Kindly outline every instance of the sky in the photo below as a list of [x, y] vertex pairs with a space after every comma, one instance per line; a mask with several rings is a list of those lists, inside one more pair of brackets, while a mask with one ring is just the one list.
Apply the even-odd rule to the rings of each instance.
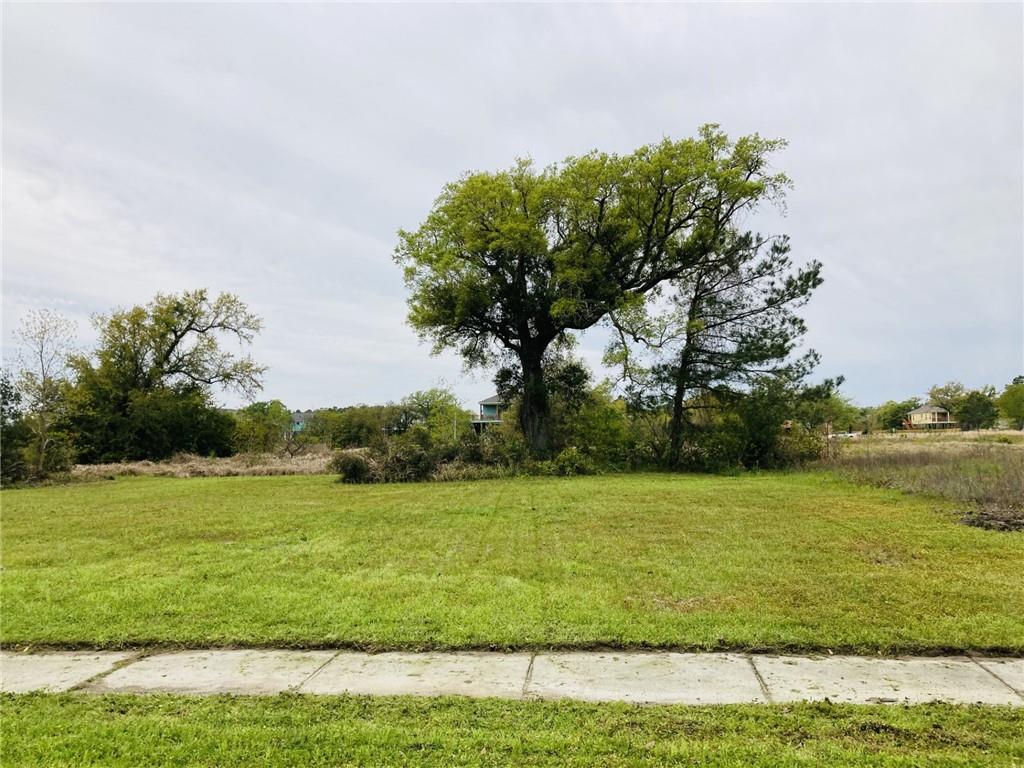
[[[450, 385], [467, 405], [492, 394], [490, 373], [466, 373], [452, 353], [434, 357], [406, 323], [405, 288], [392, 256], [398, 228], [413, 229], [423, 220], [443, 185], [467, 171], [504, 169], [526, 155], [543, 165], [594, 149], [624, 153], [667, 136], [682, 139], [712, 121], [734, 136], [755, 132], [790, 142], [774, 163], [795, 182], [784, 213], [767, 209], [751, 223], [762, 231], [789, 234], [795, 261], [821, 260], [825, 282], [805, 309], [807, 344], [823, 356], [816, 377], [845, 375], [844, 392], [862, 405], [917, 395], [946, 380], [1001, 387], [1024, 370], [1024, 5], [921, 4], [480, 5], [140, 4], [4, 5], [2, 41], [2, 334], [5, 365], [12, 359], [13, 330], [29, 308], [52, 308], [76, 321], [82, 349], [96, 341], [90, 315], [147, 302], [154, 294], [201, 287], [238, 294], [265, 321], [251, 354], [268, 367], [262, 396], [298, 409], [393, 400], [429, 386]], [[585, 332], [578, 350], [600, 377], [604, 331]], [[225, 392], [222, 403], [240, 405], [239, 397]]]

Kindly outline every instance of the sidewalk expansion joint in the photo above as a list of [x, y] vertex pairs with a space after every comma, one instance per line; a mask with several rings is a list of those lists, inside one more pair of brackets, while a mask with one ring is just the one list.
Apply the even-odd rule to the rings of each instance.
[[1004, 680], [985, 664], [981, 663], [974, 653], [968, 651], [966, 655], [971, 661], [1008, 689], [1024, 702], [1024, 693], [1018, 690]]
[[532, 652], [530, 658], [528, 666], [521, 691], [522, 698], [528, 698], [528, 689], [532, 681], [533, 672], [534, 668], [534, 664], [537, 654], [536, 652]]
[[87, 691], [97, 683], [116, 671], [135, 663], [141, 659], [153, 654], [144, 650], [132, 653], [129, 657], [116, 662], [106, 669], [79, 683], [68, 688], [68, 692]]
[[343, 649], [339, 649], [305, 678], [300, 682], [289, 689], [290, 692], [297, 692], [301, 690], [301, 688], [312, 680], [329, 664], [335, 660], [344, 652]]
[[774, 703], [772, 695], [763, 677], [757, 667], [751, 654], [745, 654], [748, 662], [754, 675], [767, 702], [768, 703]]

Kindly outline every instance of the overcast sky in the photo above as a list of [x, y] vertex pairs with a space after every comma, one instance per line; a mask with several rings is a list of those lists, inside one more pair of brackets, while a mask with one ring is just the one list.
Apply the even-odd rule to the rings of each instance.
[[[453, 355], [432, 358], [405, 323], [405, 289], [391, 257], [397, 228], [418, 226], [443, 184], [468, 170], [497, 170], [528, 154], [541, 165], [595, 148], [622, 152], [717, 121], [733, 136], [754, 131], [791, 142], [776, 164], [795, 180], [785, 219], [766, 215], [763, 228], [790, 234], [795, 258], [822, 260], [826, 281], [806, 311], [808, 341], [824, 358], [818, 375], [846, 375], [845, 391], [862, 405], [914, 395], [948, 379], [1001, 386], [1024, 370], [1024, 61], [1021, 5], [932, 5], [905, 5], [101, 5], [10, 5], [3, 7], [3, 342], [9, 354], [13, 327], [29, 307], [52, 307], [77, 320], [83, 345], [93, 340], [89, 314], [147, 301], [155, 292], [202, 287], [236, 293], [266, 320], [252, 354], [269, 368], [264, 395], [298, 408], [385, 401], [444, 381], [469, 404], [492, 393], [488, 375], [465, 376]], [[599, 364], [603, 335], [591, 331], [580, 348], [593, 367]]]

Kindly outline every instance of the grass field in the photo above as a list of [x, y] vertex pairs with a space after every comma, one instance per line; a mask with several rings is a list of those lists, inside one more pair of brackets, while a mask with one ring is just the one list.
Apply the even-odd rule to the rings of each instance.
[[969, 649], [1020, 653], [1024, 645], [1024, 536], [963, 527], [944, 503], [842, 482], [822, 473], [727, 476], [640, 475], [380, 486], [342, 486], [326, 476], [181, 479], [133, 478], [2, 492], [2, 642], [8, 646], [355, 646], [369, 648], [663, 647], [896, 652]]
[[998, 530], [1024, 530], [1024, 446], [1011, 441], [1011, 436], [999, 434], [990, 439], [956, 440], [937, 432], [932, 439], [890, 439], [866, 438], [844, 445], [827, 465], [844, 477], [906, 492], [948, 499], [955, 503], [966, 523]]
[[276, 697], [272, 698], [78, 697], [66, 696], [11, 696], [3, 700], [2, 734], [5, 766], [99, 766], [135, 768], [150, 766], [311, 766], [638, 766], [684, 765], [754, 767], [792, 765], [865, 766], [1018, 766], [1024, 759], [1021, 712], [1007, 709], [945, 706], [885, 707], [821, 705], [693, 707], [638, 707], [625, 705], [454, 699]]

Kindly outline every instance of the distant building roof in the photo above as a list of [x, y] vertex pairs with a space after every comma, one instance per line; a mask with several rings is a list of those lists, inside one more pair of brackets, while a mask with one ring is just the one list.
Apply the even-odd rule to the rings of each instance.
[[948, 409], [938, 406], [930, 404], [927, 404], [914, 409], [908, 412], [908, 414], [941, 413], [949, 413]]
[[503, 405], [505, 402], [501, 396], [496, 394], [479, 402], [480, 405]]

